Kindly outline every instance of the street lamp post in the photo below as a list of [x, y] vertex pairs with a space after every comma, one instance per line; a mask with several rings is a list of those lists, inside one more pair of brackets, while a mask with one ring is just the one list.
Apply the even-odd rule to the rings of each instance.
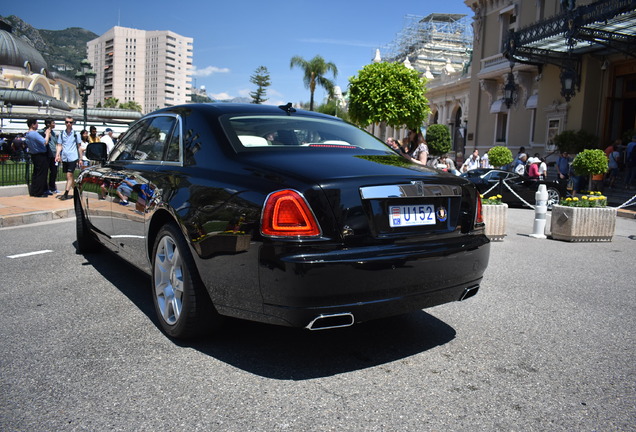
[[82, 100], [83, 110], [83, 119], [84, 129], [87, 129], [87, 107], [88, 97], [95, 85], [96, 73], [92, 69], [91, 63], [86, 58], [80, 62], [80, 71], [75, 74], [75, 79], [76, 77], [78, 91]]

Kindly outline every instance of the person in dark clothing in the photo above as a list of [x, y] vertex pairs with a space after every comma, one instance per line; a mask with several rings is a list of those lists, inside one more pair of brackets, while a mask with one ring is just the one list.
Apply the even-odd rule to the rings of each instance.
[[37, 130], [38, 126], [38, 120], [34, 118], [28, 118], [27, 123], [29, 130], [25, 136], [28, 149], [33, 165], [33, 170], [31, 186], [31, 195], [35, 197], [49, 197], [47, 182], [48, 160], [48, 153], [47, 148], [51, 135], [51, 131], [50, 127], [45, 129], [43, 138]]
[[57, 136], [54, 130], [55, 126], [55, 121], [49, 118], [44, 120], [45, 127], [39, 132], [43, 137], [46, 129], [50, 128], [51, 134], [47, 148], [48, 164], [48, 181], [47, 186], [49, 194], [55, 194], [60, 192], [57, 189], [56, 182], [58, 171], [58, 164], [55, 159], [57, 140]]

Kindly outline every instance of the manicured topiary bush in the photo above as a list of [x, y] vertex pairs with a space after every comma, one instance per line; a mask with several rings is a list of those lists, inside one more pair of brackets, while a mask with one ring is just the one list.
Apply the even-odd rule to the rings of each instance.
[[431, 124], [426, 131], [426, 141], [430, 155], [442, 155], [448, 153], [451, 149], [451, 138], [449, 130], [446, 125], [438, 124]]
[[509, 164], [513, 161], [512, 153], [509, 148], [501, 146], [495, 146], [488, 151], [488, 160], [490, 164], [494, 167], [502, 167]]

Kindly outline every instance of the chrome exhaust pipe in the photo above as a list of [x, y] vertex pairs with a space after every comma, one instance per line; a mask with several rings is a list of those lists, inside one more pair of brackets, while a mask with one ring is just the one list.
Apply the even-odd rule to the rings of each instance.
[[466, 300], [467, 299], [476, 295], [480, 287], [479, 285], [476, 285], [471, 287], [465, 288], [459, 300], [460, 301]]
[[353, 325], [355, 321], [354, 317], [352, 313], [339, 313], [335, 314], [322, 314], [312, 320], [305, 328], [309, 330], [321, 330], [337, 328], [348, 327]]

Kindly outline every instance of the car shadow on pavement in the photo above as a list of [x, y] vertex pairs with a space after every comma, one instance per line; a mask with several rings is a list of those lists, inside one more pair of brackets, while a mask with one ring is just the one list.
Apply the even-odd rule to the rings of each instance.
[[[304, 380], [334, 375], [390, 363], [398, 360], [407, 361], [409, 357], [447, 343], [454, 339], [456, 332], [451, 326], [422, 310], [413, 313], [371, 321], [340, 329], [313, 331], [266, 324], [231, 318], [226, 318], [221, 328], [209, 335], [195, 340], [183, 341], [172, 340], [175, 346], [191, 348], [245, 371], [268, 378], [284, 380]], [[84, 255], [88, 262], [134, 304], [161, 331], [155, 312], [150, 290], [150, 276], [103, 249], [98, 253]], [[110, 254], [113, 259], [103, 259]]]
[[407, 361], [408, 357], [447, 343], [454, 339], [456, 332], [452, 327], [424, 311], [418, 311], [410, 314], [376, 320], [346, 328], [314, 331], [258, 323], [235, 319], [228, 319], [221, 330], [205, 339], [180, 344], [197, 350], [248, 372], [268, 378], [284, 380], [303, 380], [324, 377], [391, 363], [398, 360]]

